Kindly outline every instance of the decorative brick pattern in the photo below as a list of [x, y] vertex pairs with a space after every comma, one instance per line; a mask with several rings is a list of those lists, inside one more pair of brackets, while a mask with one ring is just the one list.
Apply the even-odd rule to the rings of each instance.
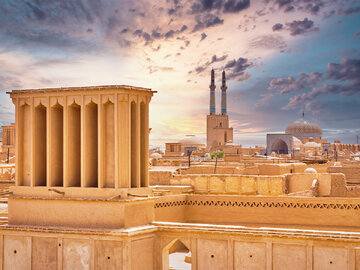
[[315, 208], [324, 209], [330, 209], [353, 210], [360, 210], [360, 204], [344, 204], [322, 203], [309, 203], [277, 202], [248, 202], [228, 201], [210, 200], [212, 201], [193, 200], [181, 201], [161, 202], [155, 203], [154, 208], [160, 208], [180, 206], [212, 206], [235, 207], [252, 207], [275, 208], [302, 208], [317, 209]]

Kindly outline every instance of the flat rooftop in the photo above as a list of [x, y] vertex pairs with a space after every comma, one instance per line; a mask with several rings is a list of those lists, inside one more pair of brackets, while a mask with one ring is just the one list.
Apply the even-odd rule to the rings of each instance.
[[101, 85], [99, 86], [90, 86], [68, 87], [49, 88], [31, 89], [13, 90], [9, 92], [5, 92], [8, 94], [29, 93], [33, 93], [52, 92], [75, 91], [94, 90], [98, 91], [101, 90], [121, 89], [148, 92], [156, 93], [158, 91], [152, 91], [152, 89], [150, 88], [146, 88], [134, 86], [126, 85]]

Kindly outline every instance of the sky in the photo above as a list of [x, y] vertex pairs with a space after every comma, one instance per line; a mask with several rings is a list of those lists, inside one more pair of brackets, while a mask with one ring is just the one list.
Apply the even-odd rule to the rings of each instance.
[[351, 0], [160, 0], [72, 0], [2, 0], [0, 6], [0, 124], [14, 123], [14, 107], [6, 91], [32, 88], [124, 84], [151, 88], [156, 91], [150, 105], [150, 146], [163, 146], [165, 142], [174, 142], [190, 134], [196, 135], [206, 141], [206, 116], [209, 112], [209, 98], [210, 70], [214, 68], [216, 79], [216, 110], [220, 112], [220, 89], [221, 71], [225, 70], [227, 77], [228, 112], [231, 125], [234, 129], [234, 143], [246, 146], [265, 145], [267, 133], [284, 132], [287, 125], [299, 118], [304, 111], [306, 120], [319, 124], [323, 130], [323, 137], [331, 141], [339, 139], [344, 143], [356, 143], [356, 135], [360, 135], [360, 2]]

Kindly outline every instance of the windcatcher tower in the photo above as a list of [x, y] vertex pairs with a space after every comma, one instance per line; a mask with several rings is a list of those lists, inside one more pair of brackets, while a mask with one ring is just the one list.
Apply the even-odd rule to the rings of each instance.
[[153, 219], [153, 200], [149, 186], [148, 167], [149, 103], [154, 92], [150, 89], [124, 85], [107, 85], [99, 86], [14, 90], [9, 93], [15, 105], [16, 116], [16, 185], [11, 188], [12, 195], [9, 199], [9, 225], [67, 227], [71, 228], [116, 229], [149, 224]]
[[208, 151], [214, 151], [219, 149], [227, 143], [233, 140], [233, 129], [229, 127], [229, 119], [227, 113], [226, 96], [226, 92], [227, 88], [226, 83], [225, 71], [222, 72], [222, 83], [221, 90], [222, 94], [221, 99], [221, 114], [216, 114], [215, 105], [215, 74], [213, 68], [211, 71], [210, 98], [210, 113], [207, 117], [207, 147]]

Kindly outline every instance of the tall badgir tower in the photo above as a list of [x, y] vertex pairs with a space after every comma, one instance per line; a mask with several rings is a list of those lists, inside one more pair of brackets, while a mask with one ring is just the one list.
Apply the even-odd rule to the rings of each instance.
[[221, 113], [216, 115], [215, 100], [215, 76], [213, 68], [211, 72], [210, 97], [210, 112], [207, 116], [207, 150], [212, 151], [220, 148], [229, 142], [233, 142], [233, 128], [229, 127], [229, 118], [227, 113], [226, 96], [226, 92], [227, 88], [226, 83], [225, 71], [222, 72], [221, 98]]

